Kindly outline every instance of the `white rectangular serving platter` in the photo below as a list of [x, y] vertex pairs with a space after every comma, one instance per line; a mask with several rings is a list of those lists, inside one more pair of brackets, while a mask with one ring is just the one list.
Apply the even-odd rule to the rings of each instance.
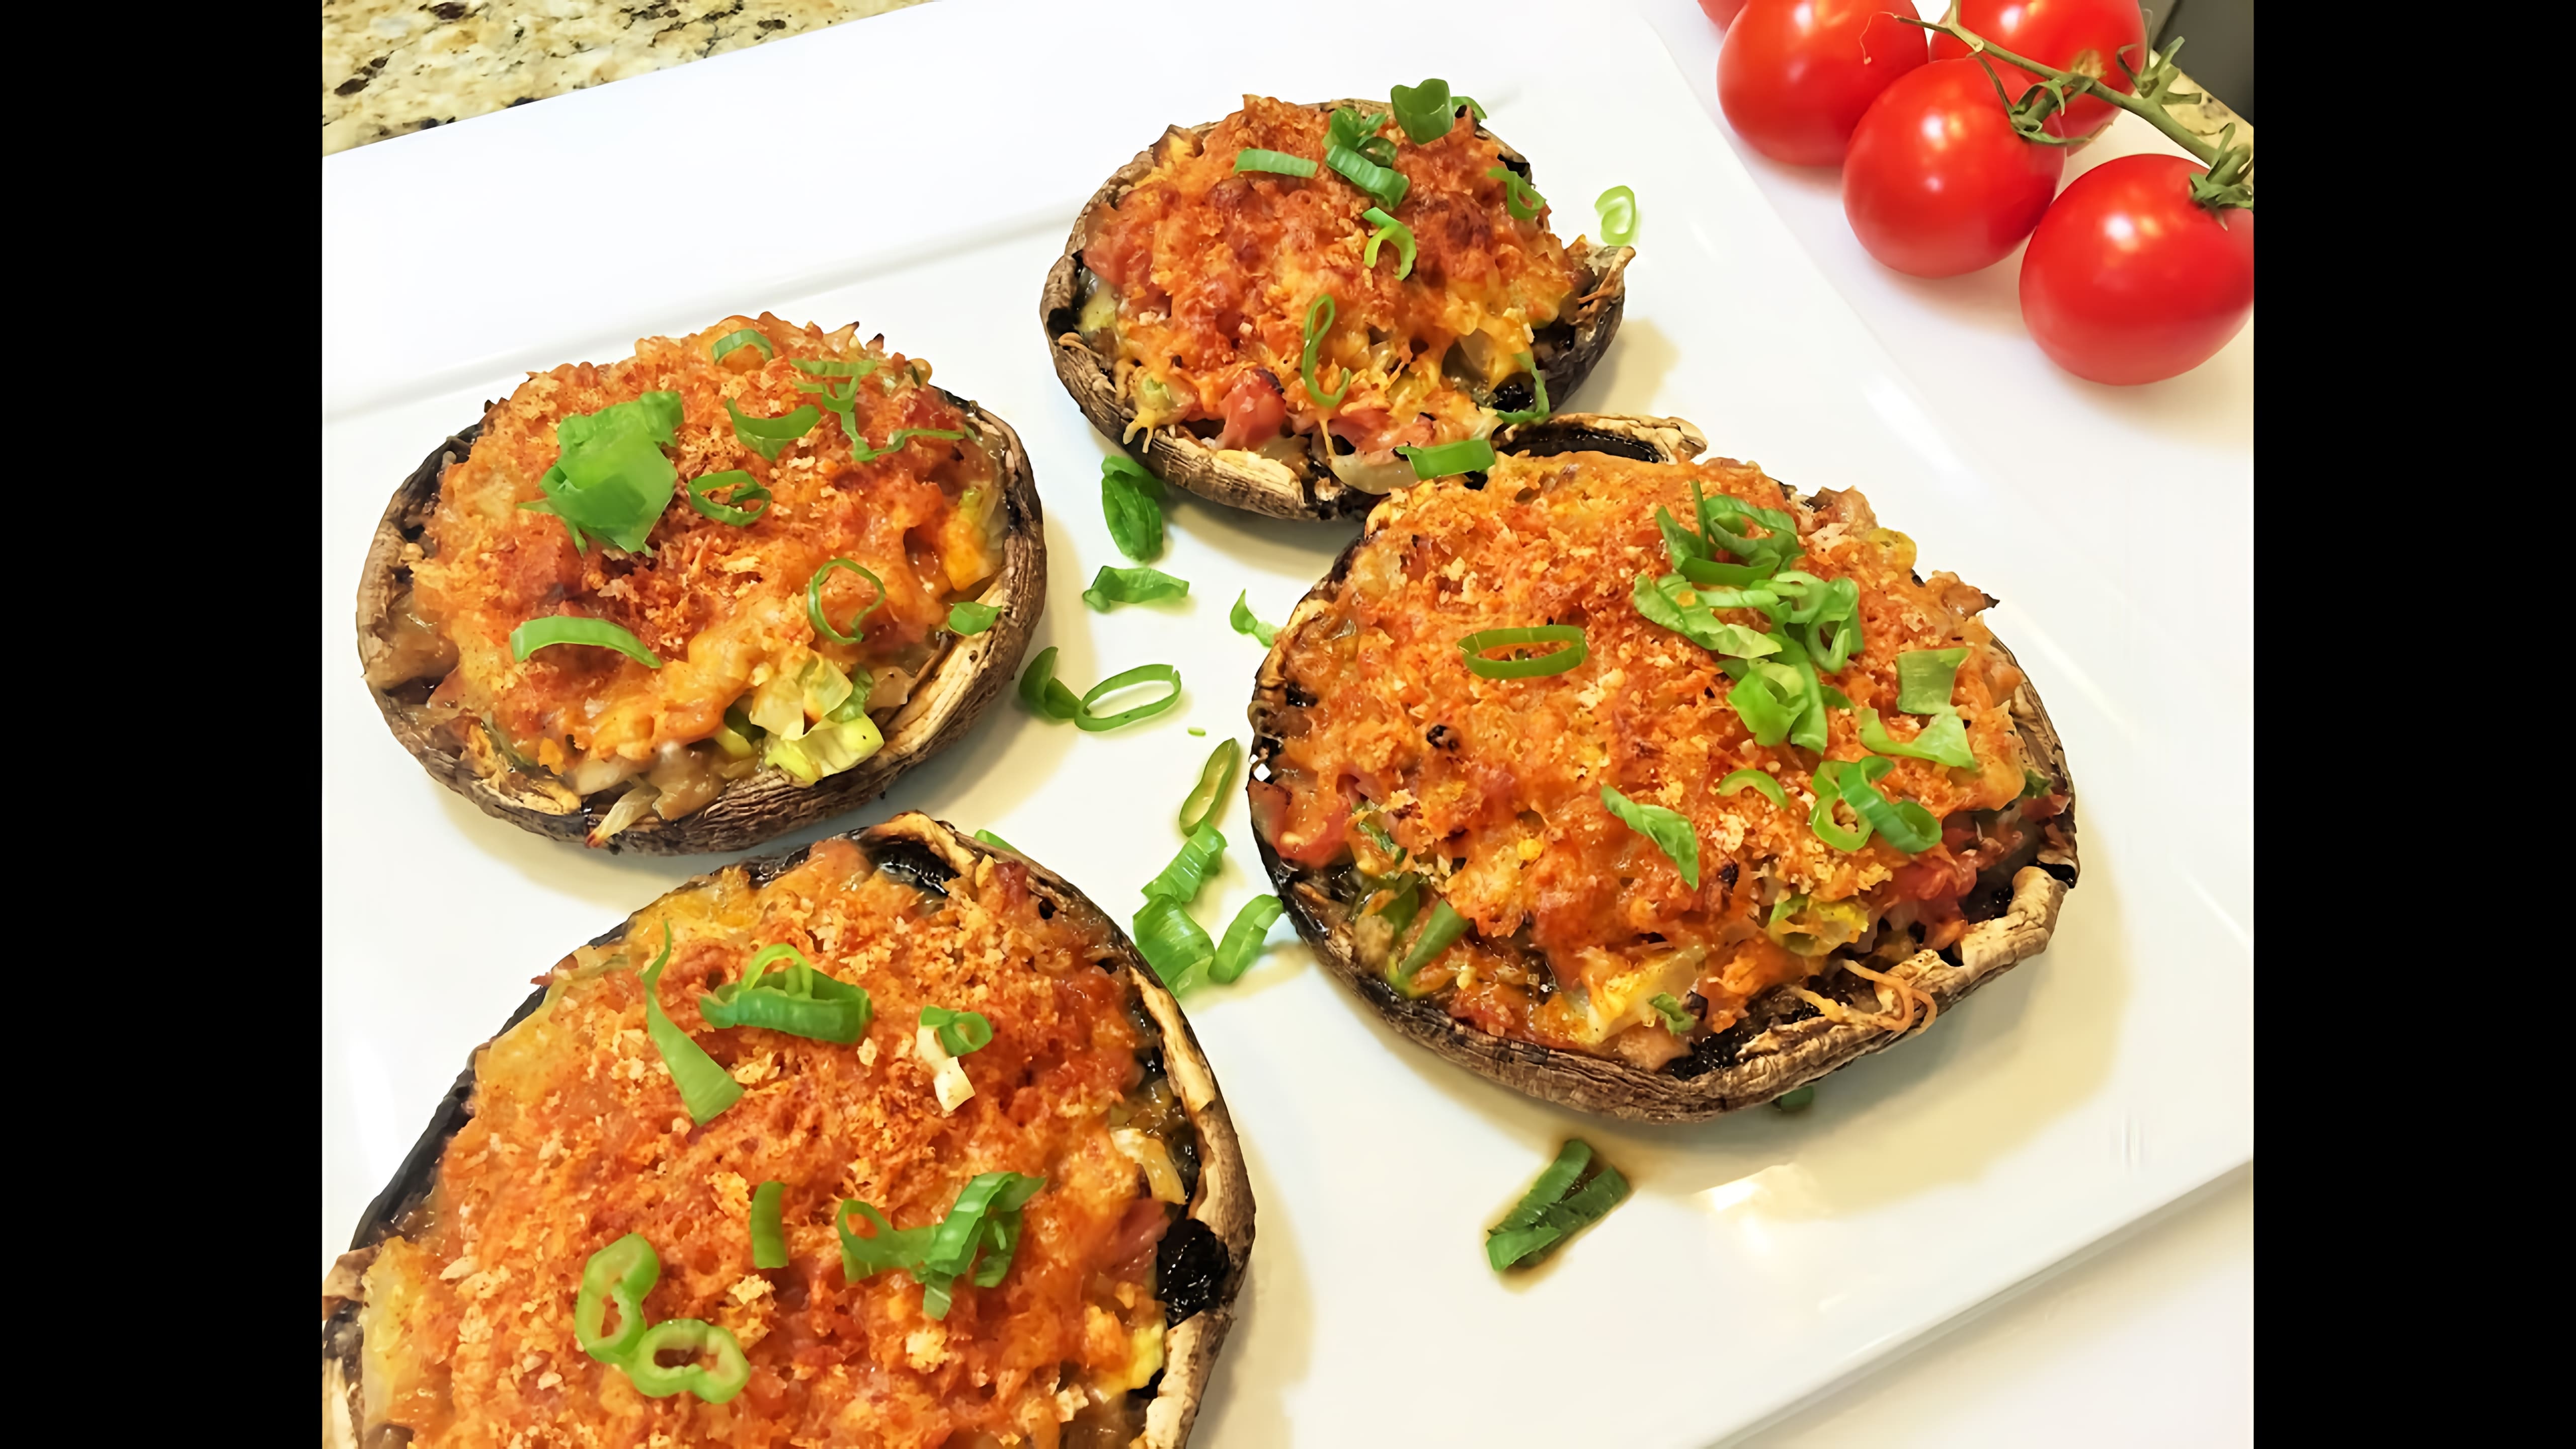
[[[695, 328], [733, 311], [863, 324], [1020, 429], [1047, 505], [1050, 601], [1036, 640], [1076, 683], [1149, 660], [1177, 664], [1188, 686], [1180, 709], [1108, 736], [1039, 723], [1009, 702], [841, 830], [911, 808], [1005, 835], [1123, 917], [1179, 842], [1169, 818], [1217, 738], [1240, 737], [1258, 647], [1225, 623], [1238, 589], [1276, 622], [1355, 529], [1278, 523], [1181, 500], [1162, 567], [1194, 583], [1186, 604], [1090, 613], [1077, 596], [1112, 549], [1096, 501], [1101, 441], [1054, 382], [1036, 315], [1037, 290], [1082, 199], [1166, 125], [1221, 116], [1248, 90], [1297, 99], [1368, 96], [1435, 74], [1488, 105], [1495, 130], [1531, 158], [1561, 236], [1593, 228], [1588, 199], [1615, 182], [1635, 187], [1644, 218], [1624, 329], [1578, 407], [1679, 415], [1798, 488], [1858, 486], [1923, 555], [2008, 601], [1993, 614], [2063, 728], [2080, 793], [2084, 871], [2054, 945], [1903, 1046], [1828, 1079], [1813, 1110], [1654, 1130], [1590, 1119], [1514, 1096], [1400, 1043], [1322, 973], [1283, 922], [1255, 971], [1191, 1009], [1245, 1141], [1260, 1209], [1252, 1274], [1196, 1440], [1214, 1446], [1706, 1444], [1738, 1432], [2252, 1156], [2251, 692], [2194, 660], [2143, 559], [2089, 555], [2052, 515], [2090, 516], [2080, 477], [2043, 510], [1984, 476], [1775, 214], [1646, 25], [1622, 7], [1162, 6], [1141, 32], [1132, 10], [1015, 0], [948, 0], [346, 153], [324, 162], [322, 1262], [327, 1265], [469, 1055], [562, 953], [683, 879], [727, 860], [615, 857], [543, 841], [486, 818], [427, 778], [386, 733], [360, 682], [350, 628], [359, 559], [390, 490], [435, 444], [536, 367], [625, 356], [637, 336]], [[1636, 1197], [1538, 1273], [1500, 1280], [1483, 1265], [1481, 1235], [1565, 1136], [1580, 1134], [1633, 1178]], [[1239, 795], [1222, 818], [1233, 851], [1197, 914], [1219, 925], [1263, 887]], [[2035, 445], [2080, 447], [2033, 416]]]

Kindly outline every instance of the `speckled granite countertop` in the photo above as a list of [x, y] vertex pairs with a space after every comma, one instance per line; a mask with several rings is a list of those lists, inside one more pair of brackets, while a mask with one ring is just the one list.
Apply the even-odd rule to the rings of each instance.
[[921, 0], [623, 0], [363, 0], [324, 0], [322, 19], [323, 154], [537, 100], [915, 4]]

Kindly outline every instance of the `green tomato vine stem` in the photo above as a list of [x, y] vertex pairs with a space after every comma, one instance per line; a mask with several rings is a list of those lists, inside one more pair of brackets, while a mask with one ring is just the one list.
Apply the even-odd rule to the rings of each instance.
[[2070, 95], [2089, 94], [2145, 120], [2209, 169], [2192, 183], [2194, 201], [2216, 213], [2228, 208], [2253, 209], [2251, 143], [2236, 143], [2233, 121], [2212, 141], [2187, 129], [2165, 109], [2166, 103], [2205, 100], [2204, 94], [2179, 90], [2182, 78], [2174, 62], [2183, 42], [2179, 38], [2161, 54], [2150, 49], [2144, 72], [2131, 68], [2124, 54], [2116, 60], [2135, 82], [2136, 94], [2122, 92], [2087, 74], [2057, 69], [2001, 48], [1959, 24], [1955, 3], [1940, 22], [1897, 16], [1903, 23], [1946, 33], [1963, 43], [1987, 68], [2002, 97], [2002, 85], [1989, 60], [2002, 62], [2042, 79], [2018, 104], [2004, 98], [2017, 130], [2032, 143], [2069, 146], [2090, 138], [2051, 136], [2041, 126], [2048, 112], [2063, 108]]

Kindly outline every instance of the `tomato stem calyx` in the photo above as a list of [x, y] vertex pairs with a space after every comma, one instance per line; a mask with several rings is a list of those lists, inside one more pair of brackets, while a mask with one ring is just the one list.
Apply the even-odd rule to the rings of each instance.
[[[2122, 92], [2085, 73], [2054, 68], [2001, 48], [1959, 24], [1955, 5], [1941, 22], [1895, 16], [1903, 23], [1946, 33], [1963, 43], [1986, 69], [2017, 133], [2034, 144], [2073, 145], [2089, 137], [2060, 137], [2046, 132], [2044, 122], [2052, 112], [2062, 110], [2073, 96], [2088, 94], [2143, 118], [2209, 169], [2191, 182], [2193, 202], [2221, 217], [2227, 208], [2253, 210], [2252, 144], [2236, 142], [2236, 125], [2231, 121], [2214, 142], [2185, 128], [2165, 107], [2206, 101], [2206, 94], [2179, 89], [2183, 79], [2174, 61], [2183, 43], [2179, 37], [2160, 54], [2150, 47], [2144, 71], [2132, 67], [2124, 50], [2115, 59], [2135, 85], [2135, 94]], [[2016, 103], [2007, 93], [1991, 62], [2000, 61], [2040, 78]]]

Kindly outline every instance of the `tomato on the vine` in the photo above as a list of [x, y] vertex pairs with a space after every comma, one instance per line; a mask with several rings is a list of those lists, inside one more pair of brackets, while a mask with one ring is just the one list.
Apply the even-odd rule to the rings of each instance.
[[[2143, 71], [2148, 63], [2144, 19], [2136, 0], [1958, 0], [1955, 20], [1967, 30], [2000, 47], [2045, 65], [2089, 75], [2124, 93], [2134, 93], [2134, 84], [2117, 60], [2124, 52], [2129, 68]], [[2054, 135], [2088, 136], [2113, 118], [2115, 107], [2095, 96], [2075, 96], [2064, 113], [2049, 122]], [[1947, 33], [1933, 32], [1930, 53], [1935, 60], [1967, 57], [1969, 48]], [[2036, 79], [2017, 68], [1995, 62], [2007, 89], [2017, 96]]]
[[1923, 30], [1896, 17], [1913, 15], [1910, 0], [1747, 0], [1727, 30], [1716, 73], [1720, 103], [1729, 123], [1752, 147], [1775, 160], [1795, 165], [1832, 165], [1841, 161], [1852, 130], [1874, 99], [1900, 76], [1924, 64], [1929, 53]]
[[1992, 78], [1972, 60], [1935, 61], [1900, 78], [1865, 112], [1852, 137], [1843, 172], [1843, 203], [1853, 232], [1874, 258], [1897, 271], [1923, 277], [1952, 277], [1998, 262], [2040, 223], [2064, 170], [2064, 147], [2034, 143], [2019, 136]]
[[1698, 0], [1699, 6], [1710, 21], [1722, 27], [1729, 25], [1745, 5], [1745, 0]]
[[2240, 331], [2252, 311], [2254, 286], [2253, 213], [2233, 208], [2214, 213], [2193, 199], [2192, 184], [2207, 168], [2170, 154], [2135, 154], [2108, 161], [2077, 178], [2045, 213], [2026, 250], [2018, 284], [2026, 328], [2054, 362], [2080, 376], [2110, 385], [2144, 383], [2175, 376], [2204, 362]]

